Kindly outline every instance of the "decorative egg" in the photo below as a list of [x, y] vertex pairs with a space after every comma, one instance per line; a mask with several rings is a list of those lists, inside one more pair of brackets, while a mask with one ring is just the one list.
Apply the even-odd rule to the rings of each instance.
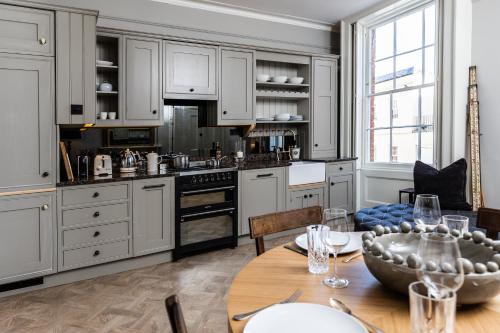
[[404, 260], [404, 259], [401, 255], [397, 254], [394, 254], [393, 256], [393, 260], [394, 264], [399, 265], [403, 264]]
[[363, 241], [363, 246], [365, 249], [370, 250], [373, 244], [372, 240], [367, 239]]
[[459, 237], [460, 235], [460, 231], [456, 229], [454, 229], [451, 231], [451, 235], [455, 237]]
[[368, 232], [370, 233], [374, 236], [372, 237], [376, 237], [376, 233], [372, 230]]
[[499, 265], [495, 262], [489, 261], [486, 265], [488, 271], [493, 273], [498, 271], [499, 269]]
[[484, 233], [476, 230], [472, 234], [472, 238], [475, 243], [478, 244], [482, 243], [484, 240], [486, 238]]
[[391, 232], [391, 228], [386, 226], [385, 228], [384, 226], [384, 234], [390, 234]]
[[425, 228], [425, 232], [430, 233], [434, 231], [435, 229], [435, 227], [431, 226], [426, 226]]
[[475, 263], [474, 266], [475, 272], [479, 274], [482, 274], [486, 272], [487, 270], [487, 266], [485, 264], [481, 263]]
[[468, 240], [472, 238], [472, 233], [468, 232], [464, 232], [463, 237], [463, 239]]
[[484, 243], [485, 246], [489, 247], [493, 246], [494, 242], [491, 238], [485, 238], [483, 243]]
[[441, 270], [445, 273], [450, 273], [454, 272], [454, 268], [452, 264], [447, 262], [445, 262], [441, 264]]
[[464, 274], [468, 274], [474, 272], [474, 266], [471, 261], [465, 258], [459, 258], [458, 260], [461, 262], [464, 273]]
[[434, 261], [430, 260], [425, 263], [425, 269], [428, 271], [436, 271], [438, 267], [436, 263]]
[[380, 256], [384, 250], [384, 246], [381, 244], [377, 242], [374, 242], [371, 248], [371, 252], [376, 256]]
[[411, 231], [412, 227], [410, 223], [405, 221], [406, 222], [401, 223], [401, 231], [404, 233], [409, 233]]
[[380, 236], [384, 234], [384, 227], [382, 225], [378, 225], [374, 227], [373, 230], [376, 234], [376, 236]]
[[425, 226], [420, 225], [416, 225], [413, 231], [416, 233], [426, 232], [425, 231]]
[[493, 246], [493, 248], [496, 252], [500, 252], [500, 243], [496, 244]]
[[440, 233], [445, 234], [449, 233], [449, 229], [447, 225], [442, 224], [438, 224], [438, 226], [436, 228], [437, 232]]
[[382, 252], [382, 258], [385, 260], [391, 260], [393, 257], [392, 253], [388, 250], [386, 250]]
[[398, 226], [393, 225], [393, 226], [390, 227], [390, 231], [393, 233], [399, 233], [399, 231], [400, 231]]
[[414, 253], [413, 253], [409, 255], [406, 260], [407, 263], [410, 268], [420, 268], [422, 264], [422, 260], [421, 257]]
[[362, 239], [363, 241], [368, 240], [373, 240], [373, 236], [370, 232], [366, 232], [362, 234]]
[[495, 262], [500, 266], [500, 253], [496, 253], [498, 254], [493, 255], [491, 259], [491, 260]]

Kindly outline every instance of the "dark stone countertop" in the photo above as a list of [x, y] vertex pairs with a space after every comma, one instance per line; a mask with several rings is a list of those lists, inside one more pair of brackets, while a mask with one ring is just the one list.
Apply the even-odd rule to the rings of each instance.
[[90, 176], [86, 178], [75, 179], [74, 181], [64, 181], [57, 183], [56, 187], [63, 187], [81, 185], [88, 185], [106, 183], [125, 181], [144, 179], [156, 178], [165, 177], [172, 177], [176, 175], [176, 173], [171, 171], [160, 171], [156, 173], [139, 172], [131, 173], [113, 173], [111, 177]]
[[244, 171], [242, 170], [247, 170], [262, 169], [267, 168], [286, 167], [291, 165], [290, 161], [288, 160], [277, 161], [271, 160], [261, 160], [257, 161], [257, 160], [253, 161], [252, 160], [248, 161], [245, 161], [237, 165], [238, 169], [239, 170]]
[[341, 157], [339, 158], [324, 158], [305, 160], [308, 161], [312, 161], [329, 163], [340, 162], [351, 161], [359, 159], [356, 157]]

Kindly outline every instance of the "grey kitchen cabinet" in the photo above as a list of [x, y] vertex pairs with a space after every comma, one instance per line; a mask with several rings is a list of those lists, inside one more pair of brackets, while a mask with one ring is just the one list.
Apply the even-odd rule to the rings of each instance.
[[344, 161], [327, 164], [326, 173], [328, 184], [328, 204], [329, 208], [341, 208], [346, 209], [349, 213], [353, 213], [355, 208], [354, 206], [355, 200], [355, 160], [350, 161]]
[[56, 120], [57, 124], [83, 124], [96, 122], [96, 94], [95, 90], [96, 80], [96, 20], [96, 16], [56, 11], [56, 33], [57, 39], [56, 54], [57, 58], [56, 67]]
[[220, 80], [219, 84], [220, 90], [220, 96], [218, 110], [217, 125], [247, 125], [255, 123], [255, 100], [254, 96], [255, 68], [255, 52], [246, 50], [228, 49], [223, 48], [220, 52]]
[[6, 5], [0, 4], [0, 53], [6, 53], [23, 54], [49, 56], [53, 56], [55, 43], [54, 36], [54, 13], [50, 11], [40, 10], [17, 6]]
[[163, 101], [161, 97], [161, 40], [127, 37], [125, 41], [125, 69], [124, 76], [125, 82], [124, 125], [129, 126], [161, 126], [163, 123]]
[[0, 165], [0, 192], [14, 191], [54, 187], [56, 169], [54, 111], [53, 99], [54, 93], [54, 61], [52, 57], [13, 55], [0, 55], [0, 102], [2, 100], [0, 128], [0, 150], [4, 159]]
[[134, 255], [141, 255], [173, 249], [175, 244], [174, 238], [175, 214], [175, 181], [174, 177], [158, 178], [143, 180], [133, 180], [133, 227]]
[[0, 284], [51, 274], [57, 271], [55, 263], [55, 252], [56, 240], [54, 236], [56, 231], [55, 220], [55, 192], [40, 193], [23, 195], [15, 195], [0, 197]]
[[164, 98], [181, 99], [192, 99], [217, 100], [218, 96], [217, 89], [217, 52], [218, 48], [214, 46], [201, 45], [164, 41], [163, 45], [164, 51]]
[[313, 67], [312, 71], [313, 83], [312, 89], [313, 93], [312, 106], [311, 158], [331, 157], [336, 157], [337, 153], [337, 119], [338, 115], [337, 108], [337, 59], [331, 59], [313, 58]]
[[315, 187], [317, 188], [301, 189], [297, 190], [289, 189], [287, 203], [287, 210], [307, 208], [309, 207], [318, 206], [325, 207], [325, 187]]
[[253, 170], [246, 170], [241, 172], [241, 204], [239, 205], [240, 213], [240, 223], [239, 234], [244, 235], [249, 233], [249, 225], [248, 221], [249, 217], [257, 216], [265, 214], [277, 212], [285, 210], [286, 193], [285, 182], [285, 169], [282, 167], [278, 168], [273, 168]]

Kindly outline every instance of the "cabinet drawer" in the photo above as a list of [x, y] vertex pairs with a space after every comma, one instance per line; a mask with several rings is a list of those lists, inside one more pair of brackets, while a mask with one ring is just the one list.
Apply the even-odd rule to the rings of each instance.
[[128, 239], [116, 242], [93, 246], [72, 250], [63, 251], [63, 268], [68, 268], [86, 266], [99, 263], [116, 260], [123, 258], [128, 257], [130, 252]]
[[105, 225], [63, 231], [62, 241], [64, 247], [72, 247], [78, 245], [86, 245], [90, 244], [127, 238], [129, 234], [129, 222], [126, 221]]
[[128, 198], [128, 184], [120, 184], [118, 185], [111, 185], [94, 187], [63, 189], [62, 194], [62, 205], [64, 206], [80, 204], [93, 203], [100, 203], [104, 201], [117, 200], [124, 200]]
[[104, 205], [89, 207], [75, 209], [63, 210], [62, 215], [62, 226], [69, 226], [85, 224], [94, 224], [101, 223], [105, 221], [115, 221], [130, 218], [128, 202], [124, 202], [110, 205]]
[[327, 168], [327, 173], [330, 174], [353, 173], [351, 172], [355, 171], [353, 169], [353, 163], [336, 163], [332, 164], [329, 164]]

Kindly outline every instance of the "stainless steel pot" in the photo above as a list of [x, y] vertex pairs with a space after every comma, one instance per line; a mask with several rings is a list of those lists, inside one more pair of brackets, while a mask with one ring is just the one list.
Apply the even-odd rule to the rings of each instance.
[[190, 163], [190, 159], [188, 155], [180, 153], [178, 154], [173, 154], [167, 155], [167, 159], [170, 167], [176, 169], [184, 169], [189, 168]]

